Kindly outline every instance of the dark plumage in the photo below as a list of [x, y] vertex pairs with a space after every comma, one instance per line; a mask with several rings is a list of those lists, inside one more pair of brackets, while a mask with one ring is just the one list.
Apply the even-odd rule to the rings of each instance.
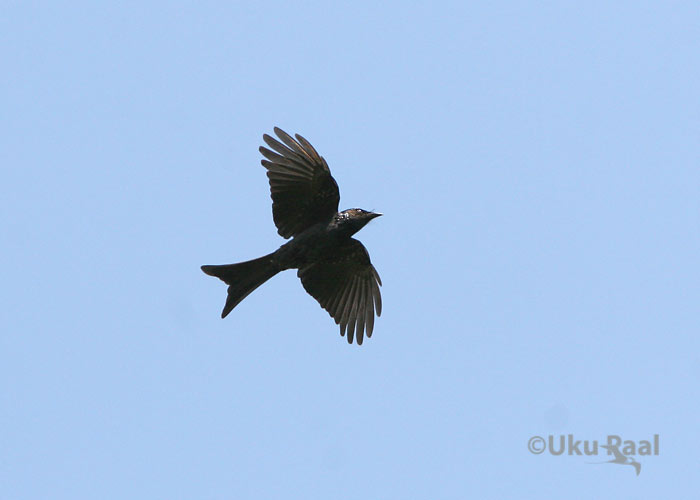
[[348, 342], [362, 344], [364, 335], [371, 337], [374, 325], [374, 315], [381, 315], [380, 277], [371, 263], [367, 250], [353, 235], [379, 214], [359, 209], [350, 209], [338, 213], [339, 191], [326, 162], [306, 139], [297, 134], [294, 139], [279, 128], [274, 128], [279, 141], [266, 134], [262, 137], [271, 150], [260, 146], [260, 151], [265, 158], [260, 162], [267, 170], [273, 204], [273, 219], [280, 235], [291, 240], [272, 253], [257, 259], [237, 264], [201, 266], [205, 273], [219, 278], [229, 285], [227, 299], [222, 314], [222, 319], [252, 291], [279, 272], [288, 269], [296, 269], [303, 286], [333, 318]]

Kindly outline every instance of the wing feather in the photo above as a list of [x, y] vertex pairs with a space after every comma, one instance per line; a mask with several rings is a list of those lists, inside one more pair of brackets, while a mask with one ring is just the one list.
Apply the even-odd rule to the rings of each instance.
[[372, 335], [374, 324], [374, 311], [373, 300], [372, 287], [371, 282], [365, 281], [365, 298], [366, 302], [365, 307], [365, 324], [366, 334], [368, 338]]
[[349, 344], [356, 340], [358, 345], [362, 344], [365, 335], [369, 338], [373, 332], [375, 315], [379, 316], [381, 312], [380, 280], [378, 274], [372, 265], [367, 251], [359, 241], [352, 239], [322, 260], [300, 269], [298, 274], [306, 291], [315, 298], [339, 326], [340, 334], [347, 337]]
[[260, 162], [267, 170], [273, 204], [273, 219], [280, 235], [286, 238], [292, 237], [314, 224], [329, 222], [338, 210], [339, 192], [337, 184], [333, 178], [326, 162], [306, 139], [298, 135], [296, 140], [279, 128], [275, 127], [274, 131], [282, 142], [266, 134], [262, 135], [264, 142], [271, 149], [261, 146], [260, 151], [264, 158]]

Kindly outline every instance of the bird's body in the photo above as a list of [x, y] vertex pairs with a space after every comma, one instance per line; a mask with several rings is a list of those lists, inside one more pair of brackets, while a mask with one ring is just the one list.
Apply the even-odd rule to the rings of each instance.
[[588, 462], [593, 464], [608, 463], [612, 463], [625, 465], [629, 465], [633, 466], [637, 475], [639, 475], [641, 470], [641, 464], [633, 458], [625, 455], [621, 452], [616, 445], [601, 445], [601, 447], [606, 449], [610, 452], [612, 452], [615, 457], [614, 459], [603, 462]]
[[283, 269], [298, 269], [308, 264], [318, 260], [329, 254], [331, 255], [342, 242], [347, 239], [341, 235], [334, 220], [329, 223], [318, 223], [308, 228], [280, 247], [275, 254], [275, 259]]
[[264, 134], [264, 140], [275, 152], [261, 146], [260, 151], [266, 159], [261, 162], [267, 168], [273, 202], [273, 218], [281, 236], [292, 239], [274, 252], [258, 259], [237, 264], [214, 266], [202, 266], [203, 272], [221, 279], [229, 285], [228, 297], [222, 314], [223, 318], [252, 291], [276, 274], [287, 269], [296, 269], [304, 287], [336, 321], [349, 343], [355, 338], [361, 345], [365, 332], [369, 338], [373, 332], [374, 314], [381, 315], [380, 278], [370, 261], [369, 255], [363, 245], [352, 236], [371, 220], [381, 215], [360, 209], [353, 209], [337, 212], [339, 197], [338, 188], [325, 161], [303, 137], [297, 135], [295, 140], [276, 127], [275, 132], [284, 144]]

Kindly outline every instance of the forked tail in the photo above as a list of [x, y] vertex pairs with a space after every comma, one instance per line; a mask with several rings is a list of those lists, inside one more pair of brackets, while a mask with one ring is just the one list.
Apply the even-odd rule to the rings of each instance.
[[222, 265], [207, 265], [201, 266], [202, 271], [211, 276], [217, 277], [229, 285], [227, 299], [221, 315], [222, 318], [226, 317], [236, 305], [237, 305], [254, 290], [279, 272], [280, 270], [273, 262], [272, 258], [273, 253], [260, 258], [236, 264]]

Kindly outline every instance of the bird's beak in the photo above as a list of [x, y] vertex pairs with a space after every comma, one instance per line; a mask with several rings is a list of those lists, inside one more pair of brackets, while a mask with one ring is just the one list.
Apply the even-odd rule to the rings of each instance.
[[368, 216], [370, 220], [383, 215], [382, 213], [370, 213]]

